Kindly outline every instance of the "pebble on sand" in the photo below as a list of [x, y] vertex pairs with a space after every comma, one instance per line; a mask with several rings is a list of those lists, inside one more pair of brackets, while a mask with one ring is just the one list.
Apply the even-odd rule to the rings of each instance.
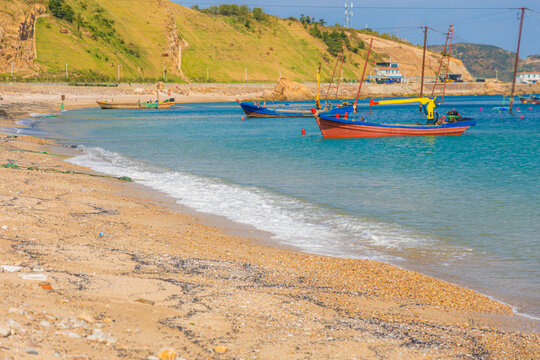
[[0, 326], [0, 337], [4, 338], [9, 336], [10, 334], [11, 336], [11, 328], [9, 326], [1, 325]]
[[159, 353], [158, 358], [161, 360], [173, 360], [177, 358], [177, 354], [174, 350], [168, 349], [164, 349]]
[[134, 301], [145, 304], [154, 305], [155, 303], [154, 301], [142, 298], [138, 298], [140, 299], [137, 299]]
[[224, 346], [217, 346], [214, 348], [214, 352], [222, 354], [227, 352], [229, 350], [228, 347]]
[[89, 323], [95, 323], [95, 321], [94, 317], [87, 313], [82, 313], [78, 315], [78, 320], [85, 321]]
[[28, 354], [33, 355], [37, 355], [39, 354], [38, 350], [34, 348], [28, 347], [29, 348], [25, 348], [24, 351]]

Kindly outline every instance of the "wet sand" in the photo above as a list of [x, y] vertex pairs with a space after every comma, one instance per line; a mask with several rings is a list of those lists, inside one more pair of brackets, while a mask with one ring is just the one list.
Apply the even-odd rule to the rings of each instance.
[[0, 136], [0, 165], [15, 164], [18, 168], [0, 166], [0, 265], [17, 266], [0, 268], [0, 357], [12, 359], [94, 359], [123, 358], [136, 359], [175, 358], [167, 349], [172, 349], [181, 359], [420, 359], [486, 358], [491, 359], [540, 359], [539, 323], [512, 314], [511, 308], [470, 290], [427, 276], [376, 261], [343, 259], [305, 254], [289, 249], [277, 248], [247, 237], [249, 229], [227, 231], [211, 225], [213, 218], [201, 219], [139, 185], [108, 177], [98, 177], [88, 169], [64, 162], [66, 149], [43, 138]]

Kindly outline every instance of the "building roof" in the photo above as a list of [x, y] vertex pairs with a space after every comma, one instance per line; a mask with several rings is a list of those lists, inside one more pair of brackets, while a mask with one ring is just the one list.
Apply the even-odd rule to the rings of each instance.
[[527, 74], [540, 75], [540, 72], [520, 72], [516, 74], [519, 75], [523, 75]]

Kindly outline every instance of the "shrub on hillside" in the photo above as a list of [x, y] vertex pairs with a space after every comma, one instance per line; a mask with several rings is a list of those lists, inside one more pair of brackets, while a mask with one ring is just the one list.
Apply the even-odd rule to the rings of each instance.
[[253, 17], [258, 21], [262, 21], [266, 20], [267, 16], [264, 12], [262, 8], [254, 8], [252, 11]]
[[48, 6], [49, 10], [54, 17], [65, 20], [69, 22], [73, 22], [74, 16], [74, 12], [70, 5], [65, 4], [64, 0], [49, 0]]

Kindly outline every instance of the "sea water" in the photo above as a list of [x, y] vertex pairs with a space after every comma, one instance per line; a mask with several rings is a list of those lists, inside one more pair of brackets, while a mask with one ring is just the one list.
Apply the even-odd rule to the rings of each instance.
[[[311, 253], [350, 258], [369, 258], [424, 272], [473, 289], [516, 306], [518, 312], [540, 318], [540, 156], [540, 106], [516, 104], [519, 109], [512, 114], [492, 109], [500, 105], [501, 97], [491, 96], [446, 97], [439, 109], [441, 114], [453, 108], [477, 120], [477, 125], [460, 136], [442, 136], [347, 139], [323, 139], [314, 118], [285, 118], [245, 119], [237, 103], [186, 104], [165, 110], [104, 110], [93, 108], [66, 112], [62, 117], [37, 120], [34, 130], [44, 131], [66, 142], [79, 145], [84, 152], [68, 161], [116, 176], [126, 176], [175, 198], [180, 203], [199, 211], [223, 216], [235, 222], [250, 225], [273, 234], [272, 241]], [[368, 102], [362, 101], [360, 110], [371, 121], [394, 123], [426, 122], [416, 105], [373, 107], [371, 116]], [[311, 106], [309, 102], [280, 104], [288, 107]]]

